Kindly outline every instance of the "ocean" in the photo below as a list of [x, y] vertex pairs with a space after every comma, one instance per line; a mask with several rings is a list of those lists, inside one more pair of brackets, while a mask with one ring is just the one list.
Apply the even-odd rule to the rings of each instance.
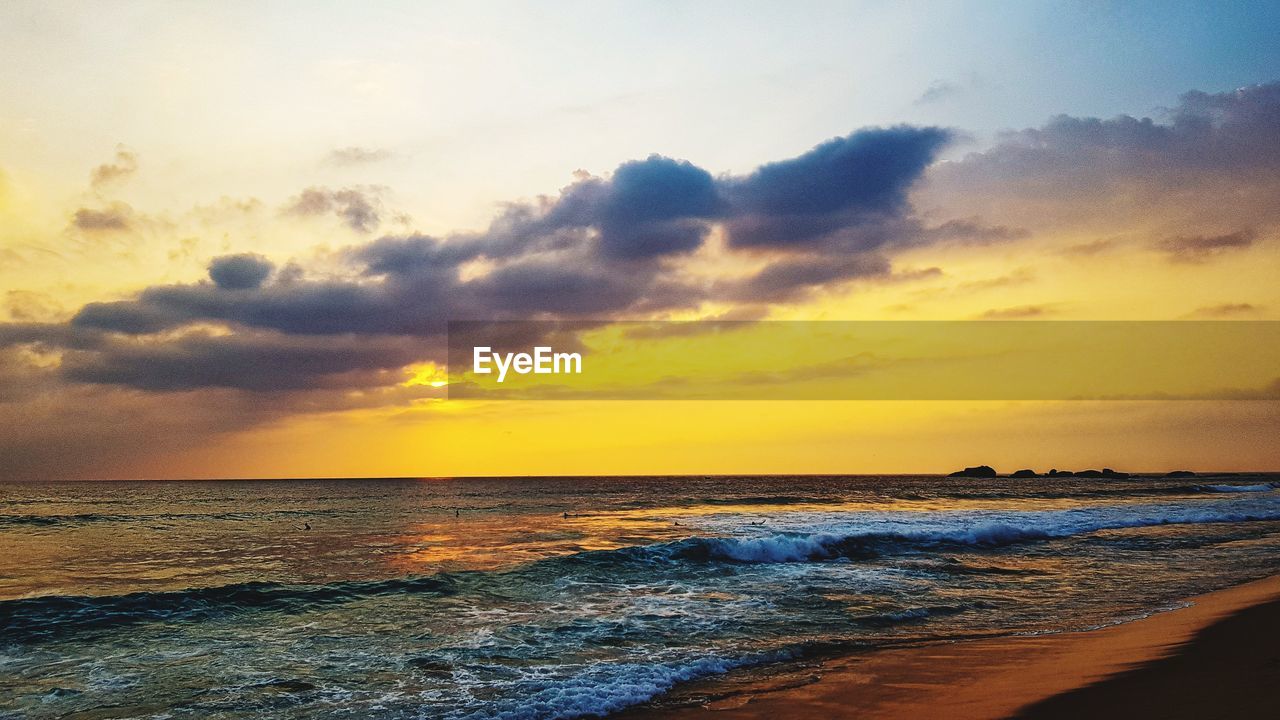
[[0, 483], [0, 718], [571, 718], [606, 714], [639, 704], [671, 701], [695, 680], [780, 670], [828, 654], [977, 637], [1073, 631], [1129, 620], [1175, 606], [1189, 596], [1280, 571], [1280, 475], [1234, 475], [1171, 479], [966, 479], [929, 476], [561, 478], [57, 483]]

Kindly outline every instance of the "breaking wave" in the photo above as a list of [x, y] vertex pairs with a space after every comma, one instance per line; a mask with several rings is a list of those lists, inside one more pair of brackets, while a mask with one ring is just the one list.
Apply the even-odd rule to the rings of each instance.
[[1196, 486], [1196, 489], [1202, 492], [1223, 493], [1266, 492], [1276, 489], [1276, 485], [1269, 483], [1264, 483], [1260, 484], [1241, 485], [1225, 484], [1216, 484]]
[[300, 612], [320, 606], [391, 594], [425, 594], [446, 595], [454, 592], [455, 580], [446, 573], [433, 576], [362, 582], [345, 582], [321, 585], [291, 585], [268, 582], [254, 582], [162, 592], [142, 592], [110, 596], [46, 596], [0, 601], [0, 638], [13, 641], [32, 641], [80, 631], [110, 628], [150, 621], [194, 621], [245, 610], [271, 610], [283, 612]]

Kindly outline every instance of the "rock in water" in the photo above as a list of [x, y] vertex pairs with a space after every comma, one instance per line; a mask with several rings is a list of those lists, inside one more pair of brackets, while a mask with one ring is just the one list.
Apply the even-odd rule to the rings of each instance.
[[948, 475], [949, 477], [998, 478], [996, 470], [989, 466], [983, 465], [974, 467], [967, 467], [963, 470], [954, 472]]
[[1076, 477], [1093, 478], [1120, 479], [1127, 479], [1132, 476], [1128, 473], [1120, 472], [1109, 468], [1105, 468], [1101, 471], [1092, 469], [1080, 471], [1076, 473]]

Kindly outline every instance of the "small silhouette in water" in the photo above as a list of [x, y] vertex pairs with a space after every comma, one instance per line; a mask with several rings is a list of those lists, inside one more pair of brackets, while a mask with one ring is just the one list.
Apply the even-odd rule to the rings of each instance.
[[304, 530], [308, 531], [312, 529], [310, 524], [308, 523], [310, 522], [304, 522], [304, 526], [300, 529]]
[[569, 513], [566, 511], [564, 511], [563, 514], [563, 518], [566, 519], [570, 517]]
[[460, 517], [460, 509], [455, 508], [455, 517]]
[[673, 521], [673, 525], [676, 526], [680, 526], [681, 524], [677, 521]]
[[749, 525], [754, 526], [762, 526], [766, 523], [765, 522], [764, 520], [761, 520], [757, 522], [752, 522], [748, 523]]

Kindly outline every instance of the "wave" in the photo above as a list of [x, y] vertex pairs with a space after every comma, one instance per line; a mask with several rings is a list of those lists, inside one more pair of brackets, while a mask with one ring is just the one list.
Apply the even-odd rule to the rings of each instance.
[[1200, 492], [1223, 493], [1264, 492], [1268, 492], [1276, 489], [1278, 485], [1271, 483], [1264, 483], [1260, 484], [1241, 485], [1225, 484], [1200, 485], [1194, 487]]
[[[939, 493], [940, 497], [963, 499], [1062, 499], [1179, 496], [1223, 492], [1240, 492], [1242, 487], [1247, 492], [1263, 492], [1280, 488], [1280, 483], [1263, 483], [1250, 485], [1208, 484], [1146, 485], [1126, 485], [1118, 487], [1090, 487], [1076, 490], [1048, 488], [974, 490], [970, 491], [946, 491]], [[896, 499], [923, 499], [907, 493], [895, 494]]]
[[268, 582], [254, 582], [170, 591], [142, 592], [110, 596], [44, 596], [0, 601], [0, 639], [17, 642], [30, 642], [83, 631], [107, 629], [147, 622], [190, 622], [247, 610], [262, 610], [297, 613], [321, 606], [348, 602], [382, 595], [419, 594], [449, 595], [456, 591], [456, 580], [444, 573], [426, 577], [401, 578], [377, 581], [352, 581], [321, 585], [296, 585]]
[[130, 514], [91, 513], [55, 514], [0, 514], [0, 527], [20, 527], [25, 526], [58, 527], [100, 523], [110, 523], [194, 521], [245, 521], [322, 516], [345, 514], [344, 511], [329, 509], [312, 510], [274, 510], [258, 512], [184, 513], [152, 513]]
[[[1109, 530], [1187, 524], [1205, 524], [1280, 520], [1280, 503], [1273, 498], [1246, 499], [1192, 504], [1159, 504], [1095, 507], [1038, 511], [960, 511], [937, 513], [844, 513], [840, 514], [800, 513], [796, 529], [766, 535], [729, 537], [696, 537], [643, 549], [650, 556], [691, 561], [717, 561], [747, 563], [779, 563], [868, 558], [894, 551], [954, 546], [994, 548], [1023, 542], [1048, 540]], [[804, 522], [804, 517], [816, 518], [817, 522]]]
[[873, 627], [884, 627], [924, 621], [933, 617], [954, 615], [978, 608], [991, 607], [985, 603], [976, 603], [972, 605], [948, 605], [914, 606], [895, 611], [854, 617], [854, 621], [860, 624]]
[[[1244, 493], [1234, 497], [1177, 504], [1128, 505], [1032, 511], [804, 511], [780, 514], [767, 520], [772, 527], [746, 526], [755, 514], [731, 514], [690, 519], [689, 524], [723, 525], [718, 534], [607, 550], [586, 551], [543, 560], [501, 572], [473, 571], [371, 581], [352, 581], [318, 585], [255, 582], [200, 588], [106, 596], [46, 596], [0, 601], [0, 638], [17, 642], [36, 641], [66, 633], [109, 629], [144, 622], [191, 622], [243, 611], [300, 613], [319, 606], [378, 596], [405, 594], [454, 595], [463, 589], [482, 590], [489, 587], [539, 584], [573, 575], [588, 566], [592, 572], [626, 573], [641, 583], [670, 573], [673, 565], [692, 570], [711, 563], [768, 564], [858, 560], [886, 555], [943, 549], [992, 548], [1118, 529], [1187, 524], [1229, 523], [1280, 520], [1280, 498], [1270, 494]], [[998, 569], [975, 568], [974, 572], [1002, 572]]]
[[677, 684], [705, 677], [723, 674], [733, 669], [794, 658], [793, 652], [777, 651], [738, 657], [721, 657], [715, 656], [655, 663], [633, 662], [597, 663], [569, 677], [548, 677], [546, 673], [535, 673], [505, 685], [519, 701], [509, 705], [505, 703], [460, 714], [467, 720], [564, 720], [583, 717], [600, 717], [647, 702], [668, 691]]
[[690, 505], [787, 505], [808, 504], [839, 504], [847, 501], [841, 498], [828, 496], [763, 495], [755, 496], [708, 498], [700, 498], [689, 501], [683, 504]]

